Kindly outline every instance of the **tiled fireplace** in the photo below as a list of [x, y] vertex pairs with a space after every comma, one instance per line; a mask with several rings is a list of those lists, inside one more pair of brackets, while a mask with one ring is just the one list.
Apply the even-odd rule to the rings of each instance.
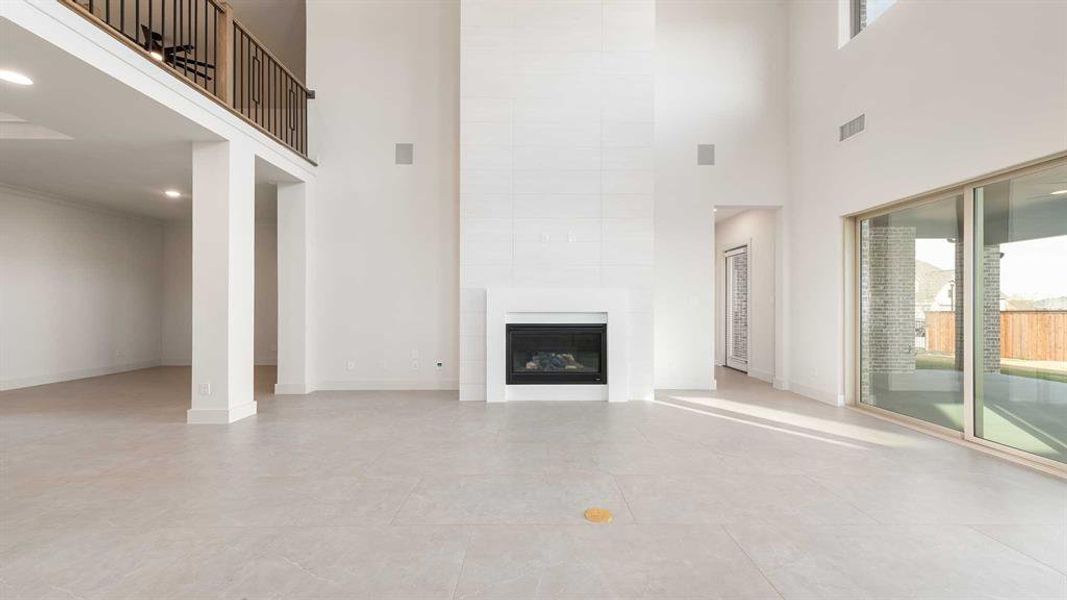
[[629, 330], [628, 292], [615, 289], [524, 288], [487, 289], [485, 341], [487, 352], [484, 375], [488, 401], [529, 400], [597, 400], [624, 401], [630, 399], [628, 350]]
[[[461, 1], [460, 180], [460, 399], [494, 402], [521, 399], [628, 399], [652, 397], [652, 289], [654, 282], [654, 124], [655, 0], [549, 2], [502, 0]], [[606, 383], [507, 383], [507, 324], [603, 324], [606, 329]], [[572, 372], [586, 366], [578, 357], [551, 356], [575, 353], [550, 350], [523, 362], [569, 364]], [[499, 311], [500, 299], [524, 296], [547, 301]]]

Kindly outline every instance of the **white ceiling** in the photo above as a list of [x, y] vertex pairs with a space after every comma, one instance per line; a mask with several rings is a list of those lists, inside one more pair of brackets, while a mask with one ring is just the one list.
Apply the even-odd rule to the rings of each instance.
[[[0, 114], [6, 115], [6, 125], [0, 137], [0, 183], [40, 191], [125, 212], [165, 220], [188, 219], [191, 213], [191, 144], [196, 141], [210, 141], [222, 138], [98, 70], [6, 20], [0, 18], [0, 66], [24, 73], [34, 80], [33, 86], [22, 87], [0, 82]], [[165, 189], [178, 189], [186, 195], [176, 200], [164, 197]], [[32, 135], [41, 131], [57, 132], [63, 136]], [[257, 185], [257, 196], [273, 191]], [[28, 134], [21, 135], [15, 125]]]

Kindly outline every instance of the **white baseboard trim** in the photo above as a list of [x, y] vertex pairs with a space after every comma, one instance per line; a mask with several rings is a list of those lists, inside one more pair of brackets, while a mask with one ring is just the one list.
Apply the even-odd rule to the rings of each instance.
[[[161, 366], [190, 367], [191, 365], [191, 359], [187, 358], [165, 358], [160, 362]], [[254, 366], [277, 366], [276, 360], [272, 359], [258, 359], [254, 361]]]
[[657, 382], [654, 386], [653, 390], [694, 390], [713, 391], [717, 389], [717, 380], [713, 378], [712, 379], [699, 381], [693, 380], [683, 380], [677, 381]]
[[215, 424], [229, 424], [256, 414], [257, 410], [257, 403], [253, 401], [245, 404], [227, 409], [189, 409], [187, 412], [187, 423], [193, 425], [206, 424], [210, 425]]
[[161, 366], [174, 367], [191, 367], [191, 360], [187, 358], [164, 358], [161, 362]]
[[437, 382], [392, 380], [349, 380], [347, 381], [332, 381], [318, 382], [313, 385], [314, 390], [323, 391], [404, 391], [408, 390], [415, 391], [457, 391], [459, 387], [458, 380], [445, 380]]
[[308, 383], [275, 383], [274, 392], [277, 395], [305, 395], [314, 391], [313, 387]]
[[834, 406], [844, 406], [844, 395], [829, 391], [821, 390], [796, 383], [792, 381], [789, 385], [789, 390], [797, 394]]
[[102, 376], [160, 366], [160, 360], [145, 361], [87, 369], [82, 369], [22, 378], [14, 378], [0, 381], [0, 391], [10, 390], [88, 378]]
[[784, 379], [774, 378], [772, 384], [773, 387], [778, 390], [787, 391], [790, 389], [788, 381]]
[[749, 376], [760, 380], [769, 383], [773, 383], [774, 377], [772, 372], [759, 369], [755, 369], [750, 367], [748, 374]]

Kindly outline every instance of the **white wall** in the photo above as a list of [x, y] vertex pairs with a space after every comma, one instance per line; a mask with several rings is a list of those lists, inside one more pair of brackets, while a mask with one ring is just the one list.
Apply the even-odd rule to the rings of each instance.
[[33, 193], [0, 187], [0, 390], [67, 380], [157, 365], [160, 357], [162, 289], [162, 227], [157, 221], [122, 215]]
[[[163, 226], [162, 279], [163, 291], [162, 306], [162, 365], [191, 365], [192, 323], [192, 228], [189, 222], [168, 222]], [[255, 363], [259, 365], [275, 365], [277, 360], [277, 225], [272, 223], [257, 223], [255, 227], [255, 282], [254, 349]]]
[[654, 77], [655, 3], [651, 0], [542, 2], [462, 1], [461, 150], [461, 399], [486, 400], [485, 288], [623, 288], [630, 293], [629, 392], [634, 399], [652, 396], [652, 330], [654, 147]]
[[715, 282], [716, 364], [725, 364], [725, 285], [724, 252], [729, 249], [748, 244], [750, 272], [749, 289], [749, 347], [748, 370], [749, 375], [771, 383], [775, 374], [775, 316], [776, 243], [778, 210], [752, 208], [715, 224], [715, 236], [718, 247]]
[[187, 366], [191, 364], [192, 346], [192, 232], [191, 223], [181, 222], [170, 222], [163, 227], [163, 288], [162, 343], [161, 359], [163, 365], [178, 365]]
[[[1067, 140], [1067, 3], [1019, 0], [985, 2], [899, 1], [861, 34], [838, 49], [838, 1], [790, 3], [790, 177], [789, 240], [792, 389], [829, 402], [840, 402], [843, 394], [843, 215], [943, 186], [1063, 150]], [[868, 131], [844, 143], [837, 142], [838, 126], [864, 112]]]
[[[782, 206], [787, 199], [787, 10], [784, 2], [658, 0], [657, 7], [656, 113], [655, 298], [655, 387], [712, 389], [716, 325], [713, 312], [716, 250], [713, 209], [715, 205]], [[696, 146], [701, 143], [716, 144], [716, 165], [696, 166]]]
[[[314, 384], [321, 388], [378, 389], [456, 388], [457, 384], [458, 326], [457, 149], [458, 145], [459, 25], [458, 2], [414, 1], [308, 2], [308, 80], [318, 97], [313, 101], [320, 125], [313, 131], [321, 166], [311, 202], [312, 286]], [[394, 165], [394, 143], [414, 142], [414, 166]], [[435, 369], [436, 360], [444, 361], [443, 369]]]

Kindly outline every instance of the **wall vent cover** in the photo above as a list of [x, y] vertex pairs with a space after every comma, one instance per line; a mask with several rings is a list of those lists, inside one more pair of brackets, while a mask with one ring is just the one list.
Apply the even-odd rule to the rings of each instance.
[[395, 143], [395, 164], [400, 165], [413, 165], [413, 143]]
[[715, 165], [715, 144], [698, 144], [697, 149], [697, 165]]
[[862, 114], [839, 127], [839, 141], [843, 141], [856, 135], [865, 130], [865, 114]]

